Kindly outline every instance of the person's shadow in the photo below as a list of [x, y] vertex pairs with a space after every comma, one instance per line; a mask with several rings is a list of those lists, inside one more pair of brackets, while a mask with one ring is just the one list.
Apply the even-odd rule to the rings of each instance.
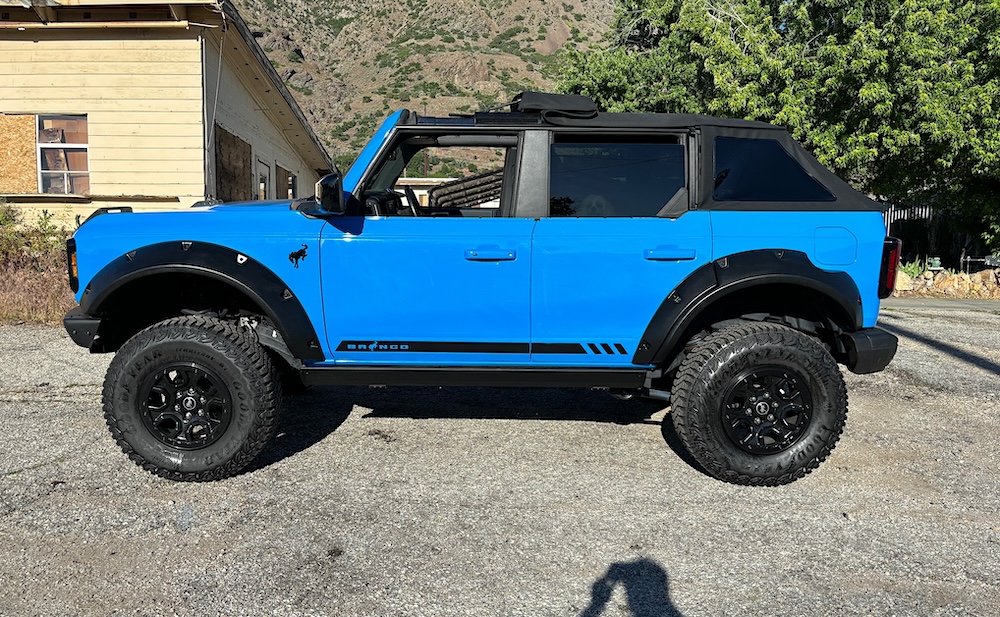
[[597, 617], [603, 613], [609, 602], [616, 586], [621, 585], [626, 595], [631, 617], [684, 617], [673, 604], [669, 595], [669, 579], [664, 569], [655, 561], [645, 558], [641, 558], [634, 561], [613, 563], [602, 577], [591, 585], [591, 604], [580, 613], [579, 617]]

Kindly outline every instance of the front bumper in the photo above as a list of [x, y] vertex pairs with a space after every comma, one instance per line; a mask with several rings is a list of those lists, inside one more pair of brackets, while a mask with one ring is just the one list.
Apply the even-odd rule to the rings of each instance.
[[882, 371], [893, 358], [897, 349], [898, 341], [897, 337], [879, 328], [866, 328], [853, 333], [844, 333], [842, 337], [846, 350], [847, 358], [846, 366], [853, 372], [860, 374], [872, 373]]
[[66, 330], [74, 342], [78, 345], [88, 349], [92, 348], [94, 341], [97, 336], [99, 327], [101, 322], [101, 318], [95, 318], [85, 313], [78, 305], [72, 309], [64, 316], [63, 323]]

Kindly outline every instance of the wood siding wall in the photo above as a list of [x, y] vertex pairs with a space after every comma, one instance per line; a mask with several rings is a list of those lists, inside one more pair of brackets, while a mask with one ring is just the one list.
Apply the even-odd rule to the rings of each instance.
[[[91, 29], [17, 32], [5, 29], [0, 45], [0, 112], [11, 114], [86, 114], [88, 118], [90, 187], [93, 203], [79, 206], [86, 211], [103, 205], [99, 196], [141, 196], [178, 199], [159, 206], [184, 207], [204, 198], [204, 148], [202, 126], [202, 90], [201, 49], [198, 30], [138, 30]], [[135, 206], [157, 206], [157, 202], [136, 200]]]
[[[256, 179], [258, 161], [270, 168], [270, 179], [267, 198], [286, 198], [286, 194], [278, 194], [275, 189], [276, 167], [281, 167], [297, 176], [297, 184], [303, 196], [311, 195], [318, 176], [295, 150], [285, 137], [284, 131], [301, 134], [303, 129], [296, 119], [276, 112], [280, 95], [268, 86], [264, 86], [243, 70], [244, 62], [236, 57], [235, 43], [231, 40], [223, 43], [223, 66], [220, 74], [219, 67], [220, 31], [213, 31], [206, 36], [206, 108], [209, 112], [207, 122], [211, 127], [213, 122], [232, 135], [251, 144], [254, 164], [253, 173]], [[218, 175], [213, 163], [208, 187], [217, 187]], [[217, 105], [214, 99], [220, 77], [219, 98]], [[235, 33], [227, 33], [227, 39]], [[253, 191], [256, 196], [256, 184]]]

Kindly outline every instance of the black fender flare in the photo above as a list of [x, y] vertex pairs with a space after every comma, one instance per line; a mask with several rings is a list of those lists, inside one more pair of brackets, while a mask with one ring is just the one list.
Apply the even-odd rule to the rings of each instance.
[[682, 335], [702, 311], [732, 293], [758, 285], [787, 284], [805, 287], [827, 296], [840, 308], [854, 330], [860, 329], [863, 324], [862, 301], [858, 288], [851, 276], [845, 272], [827, 272], [816, 267], [804, 252], [778, 249], [767, 249], [742, 252], [718, 259], [699, 268], [678, 285], [663, 301], [646, 328], [632, 362], [639, 365], [661, 365], [681, 343]]
[[227, 284], [239, 290], [260, 306], [280, 333], [291, 354], [301, 360], [325, 360], [316, 332], [308, 315], [301, 303], [284, 282], [271, 270], [253, 258], [227, 247], [210, 243], [187, 241], [171, 241], [144, 246], [120, 256], [105, 266], [91, 279], [80, 300], [81, 311], [96, 318], [101, 315], [104, 303], [122, 286], [145, 277], [159, 274], [182, 273], [195, 274]]

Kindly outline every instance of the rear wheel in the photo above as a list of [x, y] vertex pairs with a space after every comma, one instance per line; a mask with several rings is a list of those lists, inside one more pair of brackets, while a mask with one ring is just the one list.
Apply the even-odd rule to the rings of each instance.
[[119, 350], [108, 369], [103, 392], [105, 418], [115, 441], [133, 461], [151, 473], [178, 481], [204, 481], [225, 478], [236, 474], [255, 458], [273, 436], [281, 394], [278, 374], [270, 358], [251, 333], [231, 322], [200, 316], [188, 316], [163, 321], [136, 334]]
[[784, 326], [766, 323], [748, 323], [720, 330], [699, 341], [689, 352], [679, 368], [673, 389], [672, 420], [680, 440], [695, 459], [710, 475], [728, 482], [747, 485], [782, 485], [793, 481], [812, 471], [830, 454], [843, 429], [847, 411], [847, 392], [839, 368], [827, 349], [812, 337]]

